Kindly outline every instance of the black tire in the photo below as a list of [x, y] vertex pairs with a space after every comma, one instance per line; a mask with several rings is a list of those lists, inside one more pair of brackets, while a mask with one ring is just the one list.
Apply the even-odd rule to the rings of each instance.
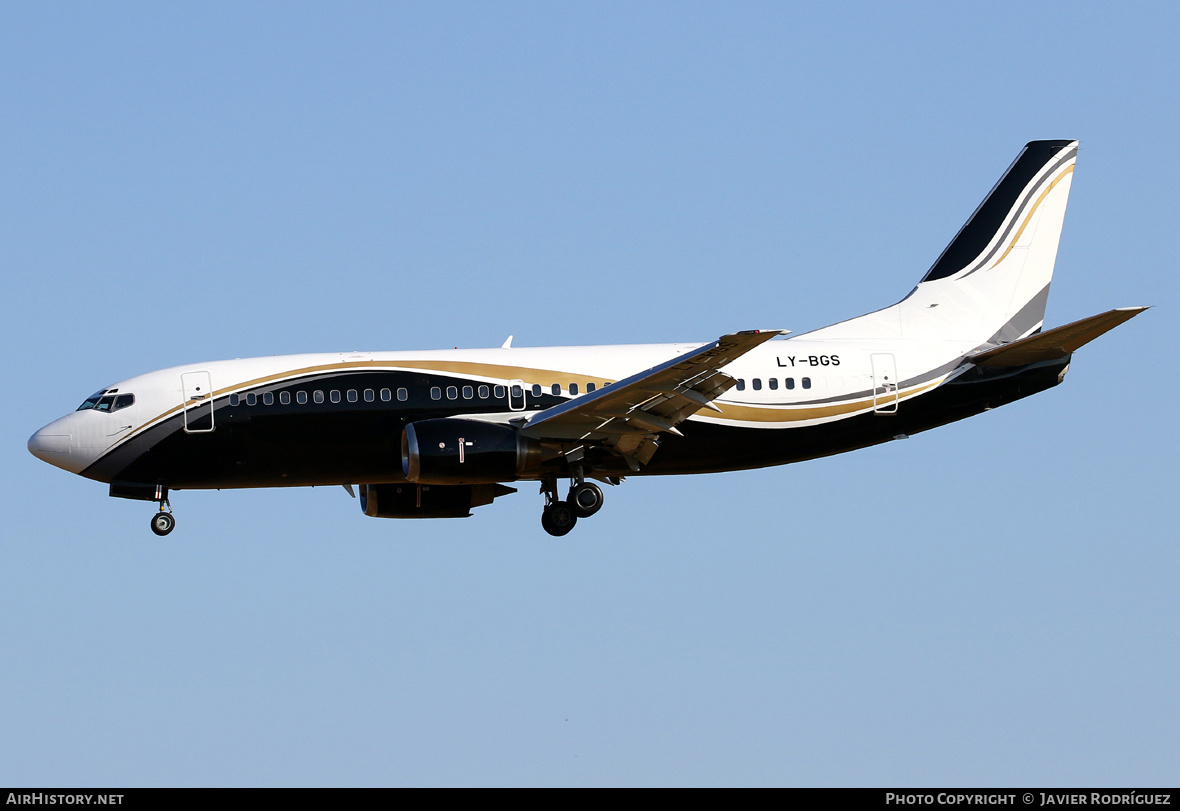
[[561, 501], [546, 507], [543, 511], [541, 521], [543, 528], [549, 534], [558, 538], [567, 534], [573, 529], [577, 521], [577, 516], [575, 511], [567, 502]]
[[586, 518], [592, 516], [602, 507], [604, 500], [603, 492], [599, 486], [591, 482], [585, 482], [572, 489], [568, 500], [579, 518]]
[[159, 512], [151, 519], [151, 530], [158, 536], [166, 536], [175, 528], [175, 520], [170, 513], [163, 512]]

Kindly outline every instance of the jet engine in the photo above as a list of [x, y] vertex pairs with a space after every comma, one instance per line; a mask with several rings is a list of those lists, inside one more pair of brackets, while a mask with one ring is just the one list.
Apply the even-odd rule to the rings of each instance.
[[403, 472], [408, 481], [419, 484], [449, 485], [470, 484], [483, 484], [516, 480], [522, 474], [537, 467], [542, 461], [544, 453], [540, 444], [522, 436], [512, 427], [472, 420], [443, 418], [411, 423], [405, 427], [402, 438], [402, 456]]

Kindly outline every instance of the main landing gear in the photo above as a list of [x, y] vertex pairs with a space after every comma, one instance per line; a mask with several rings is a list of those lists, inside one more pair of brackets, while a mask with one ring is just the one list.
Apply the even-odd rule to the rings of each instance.
[[600, 510], [603, 504], [604, 496], [603, 492], [597, 484], [590, 482], [581, 482], [583, 483], [572, 486], [567, 500], [572, 506], [578, 517], [583, 518], [590, 517]]
[[161, 493], [159, 503], [159, 511], [152, 519], [150, 524], [152, 532], [159, 536], [165, 536], [172, 532], [175, 527], [176, 522], [171, 512], [171, 507], [166, 494], [166, 490]]
[[548, 534], [558, 537], [568, 534], [573, 528], [579, 518], [586, 518], [595, 514], [602, 506], [604, 498], [601, 488], [596, 483], [584, 481], [579, 469], [571, 480], [571, 486], [566, 500], [559, 500], [556, 479], [546, 479], [542, 484], [542, 491], [545, 495], [546, 502], [541, 519], [542, 526]]

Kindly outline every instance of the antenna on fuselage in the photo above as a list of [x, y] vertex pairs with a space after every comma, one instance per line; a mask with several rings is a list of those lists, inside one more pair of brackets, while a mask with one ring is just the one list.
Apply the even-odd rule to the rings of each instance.
[[501, 348], [506, 349], [512, 348], [511, 347], [512, 342], [515, 335], [509, 335], [503, 344], [502, 344]]

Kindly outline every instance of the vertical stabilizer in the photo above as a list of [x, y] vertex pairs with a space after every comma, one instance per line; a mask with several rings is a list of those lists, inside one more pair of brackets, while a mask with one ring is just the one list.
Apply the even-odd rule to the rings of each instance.
[[809, 333], [815, 339], [905, 339], [942, 340], [979, 346], [1007, 343], [1035, 333], [1042, 325], [1079, 143], [1072, 140], [1047, 140], [1028, 143], [911, 293], [901, 303]]
[[1077, 140], [1031, 141], [945, 249], [910, 296], [899, 305], [902, 335], [907, 338], [943, 338], [995, 343], [1013, 341], [1038, 331], [1042, 324], [1078, 147]]

